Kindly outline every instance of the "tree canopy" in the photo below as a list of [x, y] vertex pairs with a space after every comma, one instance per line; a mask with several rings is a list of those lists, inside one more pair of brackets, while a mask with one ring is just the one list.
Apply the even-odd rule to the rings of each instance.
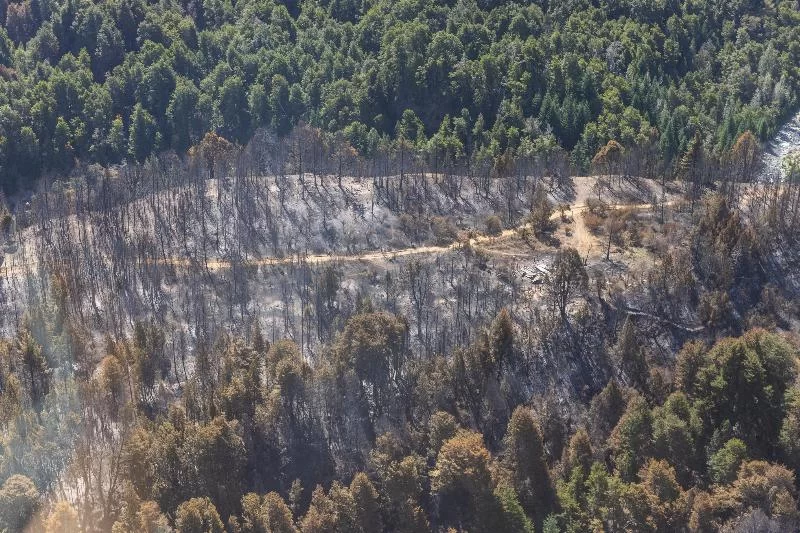
[[750, 175], [754, 143], [741, 132], [765, 140], [798, 104], [798, 29], [800, 18], [793, 1], [722, 3], [702, 0], [665, 3], [583, 1], [575, 3], [460, 0], [442, 3], [429, 0], [303, 1], [250, 0], [205, 2], [124, 0], [95, 3], [87, 0], [5, 0], [0, 11], [0, 173], [4, 190], [27, 184], [42, 173], [67, 171], [77, 161], [107, 164], [130, 160], [141, 161], [156, 152], [173, 149], [181, 155], [210, 131], [242, 145], [261, 127], [285, 136], [301, 120], [344, 139], [366, 158], [395, 141], [431, 155], [436, 166], [448, 158], [497, 157], [508, 152], [526, 155], [556, 144], [572, 153], [575, 164], [613, 166], [623, 145], [626, 153], [641, 153], [656, 145], [663, 160], [682, 159], [698, 139], [720, 153], [734, 145], [739, 174]]

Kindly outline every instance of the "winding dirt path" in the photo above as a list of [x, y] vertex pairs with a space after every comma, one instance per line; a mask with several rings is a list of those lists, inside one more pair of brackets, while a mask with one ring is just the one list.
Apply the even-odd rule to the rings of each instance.
[[[520, 231], [530, 227], [528, 222], [517, 227], [506, 229], [497, 235], [479, 235], [466, 240], [458, 240], [446, 245], [431, 245], [389, 250], [372, 251], [355, 254], [328, 254], [294, 255], [283, 257], [265, 257], [245, 260], [238, 264], [245, 267], [283, 265], [301, 261], [315, 265], [331, 263], [381, 262], [389, 262], [397, 258], [419, 255], [442, 253], [460, 249], [467, 244], [474, 247], [481, 247], [485, 252], [508, 256], [519, 256], [525, 254], [514, 254], [485, 247], [488, 245], [496, 245], [503, 241], [518, 236]], [[583, 256], [595, 249], [600, 253], [600, 239], [588, 231], [579, 213], [589, 208], [585, 202], [571, 205], [564, 212], [565, 217], [571, 219], [571, 234], [565, 237], [563, 244], [575, 247]], [[153, 259], [150, 264], [187, 268], [196, 265], [211, 271], [231, 269], [234, 263], [228, 260], [216, 258], [204, 262], [196, 262], [187, 258], [174, 257], [165, 259]], [[23, 276], [35, 269], [39, 262], [33, 261], [0, 267], [0, 279], [9, 279]], [[607, 209], [612, 210], [626, 209], [643, 210], [651, 209], [662, 204], [643, 203], [639, 204], [620, 204], [607, 204]], [[550, 216], [553, 221], [561, 221], [561, 211], [558, 210]], [[665, 206], [676, 205], [678, 201], [663, 202]]]
[[[499, 235], [480, 235], [470, 238], [469, 241], [461, 240], [455, 241], [448, 245], [435, 245], [412, 247], [392, 250], [372, 251], [348, 255], [332, 254], [295, 255], [281, 258], [266, 257], [242, 261], [241, 265], [247, 267], [280, 265], [300, 261], [315, 265], [336, 262], [359, 262], [390, 261], [395, 258], [419, 255], [441, 253], [460, 249], [468, 243], [475, 248], [491, 244], [495, 244], [518, 235], [520, 231], [531, 226], [527, 223], [516, 227], [504, 230]], [[572, 205], [565, 211], [565, 215], [573, 219], [573, 236], [585, 239], [600, 240], [586, 229], [582, 217], [576, 215], [588, 209], [588, 204]], [[642, 204], [614, 204], [606, 206], [610, 210], [630, 209], [637, 210], [646, 210], [655, 207], [651, 202]], [[161, 259], [152, 261], [155, 264], [182, 267], [189, 267], [192, 263], [189, 259], [170, 258], [166, 260]], [[231, 268], [232, 264], [229, 260], [211, 259], [204, 265], [210, 270], [215, 271]], [[560, 211], [551, 215], [551, 221], [561, 221]], [[664, 202], [665, 206], [676, 205], [676, 201]], [[496, 251], [501, 255], [515, 255], [505, 252]], [[491, 253], [495, 251], [489, 249], [485, 249]]]

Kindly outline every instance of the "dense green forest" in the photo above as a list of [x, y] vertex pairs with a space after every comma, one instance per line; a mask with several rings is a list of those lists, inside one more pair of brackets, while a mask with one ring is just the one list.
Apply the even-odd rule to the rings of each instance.
[[600, 147], [613, 138], [625, 146], [655, 151], [667, 162], [681, 156], [697, 136], [711, 153], [721, 154], [747, 129], [764, 141], [798, 103], [800, 52], [800, 13], [795, 0], [578, 0], [526, 3], [497, 0], [430, 1], [332, 0], [275, 2], [271, 0], [65, 0], [0, 0], [0, 181], [10, 191], [44, 173], [68, 171], [78, 161], [106, 164], [142, 159], [165, 149], [183, 154], [210, 130], [243, 145], [259, 127], [284, 135], [300, 121], [316, 126], [368, 157], [396, 142], [457, 158], [493, 158], [507, 152], [530, 156], [558, 145], [571, 152], [573, 163], [584, 168]]

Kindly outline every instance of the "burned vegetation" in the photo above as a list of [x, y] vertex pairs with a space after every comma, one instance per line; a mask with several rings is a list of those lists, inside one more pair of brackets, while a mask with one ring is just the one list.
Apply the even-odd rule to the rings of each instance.
[[596, 157], [596, 176], [575, 177], [563, 152], [510, 160], [433, 163], [422, 154], [388, 151], [369, 161], [303, 126], [284, 139], [262, 133], [241, 147], [211, 133], [184, 158], [166, 154], [135, 166], [78, 168], [69, 178], [45, 181], [3, 217], [2, 320], [4, 339], [0, 345], [0, 413], [2, 421], [0, 524], [14, 531], [24, 522], [46, 531], [422, 531], [451, 529], [475, 531], [694, 530], [796, 527], [800, 403], [797, 389], [800, 190], [795, 174], [745, 173], [735, 152], [688, 175], [680, 164], [670, 180], [642, 175], [644, 167], [606, 149]]

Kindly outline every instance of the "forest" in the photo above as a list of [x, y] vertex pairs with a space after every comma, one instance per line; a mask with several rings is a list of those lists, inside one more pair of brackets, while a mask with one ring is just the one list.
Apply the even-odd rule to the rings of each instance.
[[210, 130], [244, 145], [260, 127], [285, 135], [299, 122], [309, 123], [368, 158], [398, 142], [417, 150], [457, 157], [496, 158], [504, 153], [529, 157], [556, 146], [567, 150], [575, 167], [586, 169], [597, 150], [613, 139], [630, 148], [656, 150], [667, 163], [680, 157], [698, 134], [710, 151], [721, 155], [746, 130], [765, 142], [799, 104], [800, 16], [795, 0], [584, 0], [517, 2], [502, 0], [286, 0], [23, 0], [0, 0], [0, 183], [5, 191], [28, 186], [41, 174], [68, 172], [77, 161], [103, 164], [144, 161], [149, 155], [172, 149], [181, 156]]
[[594, 157], [592, 176], [577, 176], [564, 153], [496, 160], [492, 166], [442, 165], [432, 174], [426, 152], [393, 151], [381, 159], [344, 158], [319, 130], [301, 125], [284, 138], [263, 132], [241, 148], [211, 133], [183, 159], [167, 153], [115, 170], [90, 165], [69, 179], [41, 182], [24, 207], [3, 216], [0, 366], [0, 526], [9, 531], [171, 532], [488, 531], [785, 531], [797, 528], [800, 425], [800, 181], [795, 156], [787, 157], [781, 175], [763, 168], [755, 135], [743, 133], [721, 160], [699, 148], [681, 158], [677, 177], [629, 175], [660, 163], [613, 154], [622, 147], [611, 142]]
[[571, 0], [565, 1], [431, 0], [0, 0], [0, 533], [361, 533], [776, 532], [800, 530], [800, 37], [798, 0]]

